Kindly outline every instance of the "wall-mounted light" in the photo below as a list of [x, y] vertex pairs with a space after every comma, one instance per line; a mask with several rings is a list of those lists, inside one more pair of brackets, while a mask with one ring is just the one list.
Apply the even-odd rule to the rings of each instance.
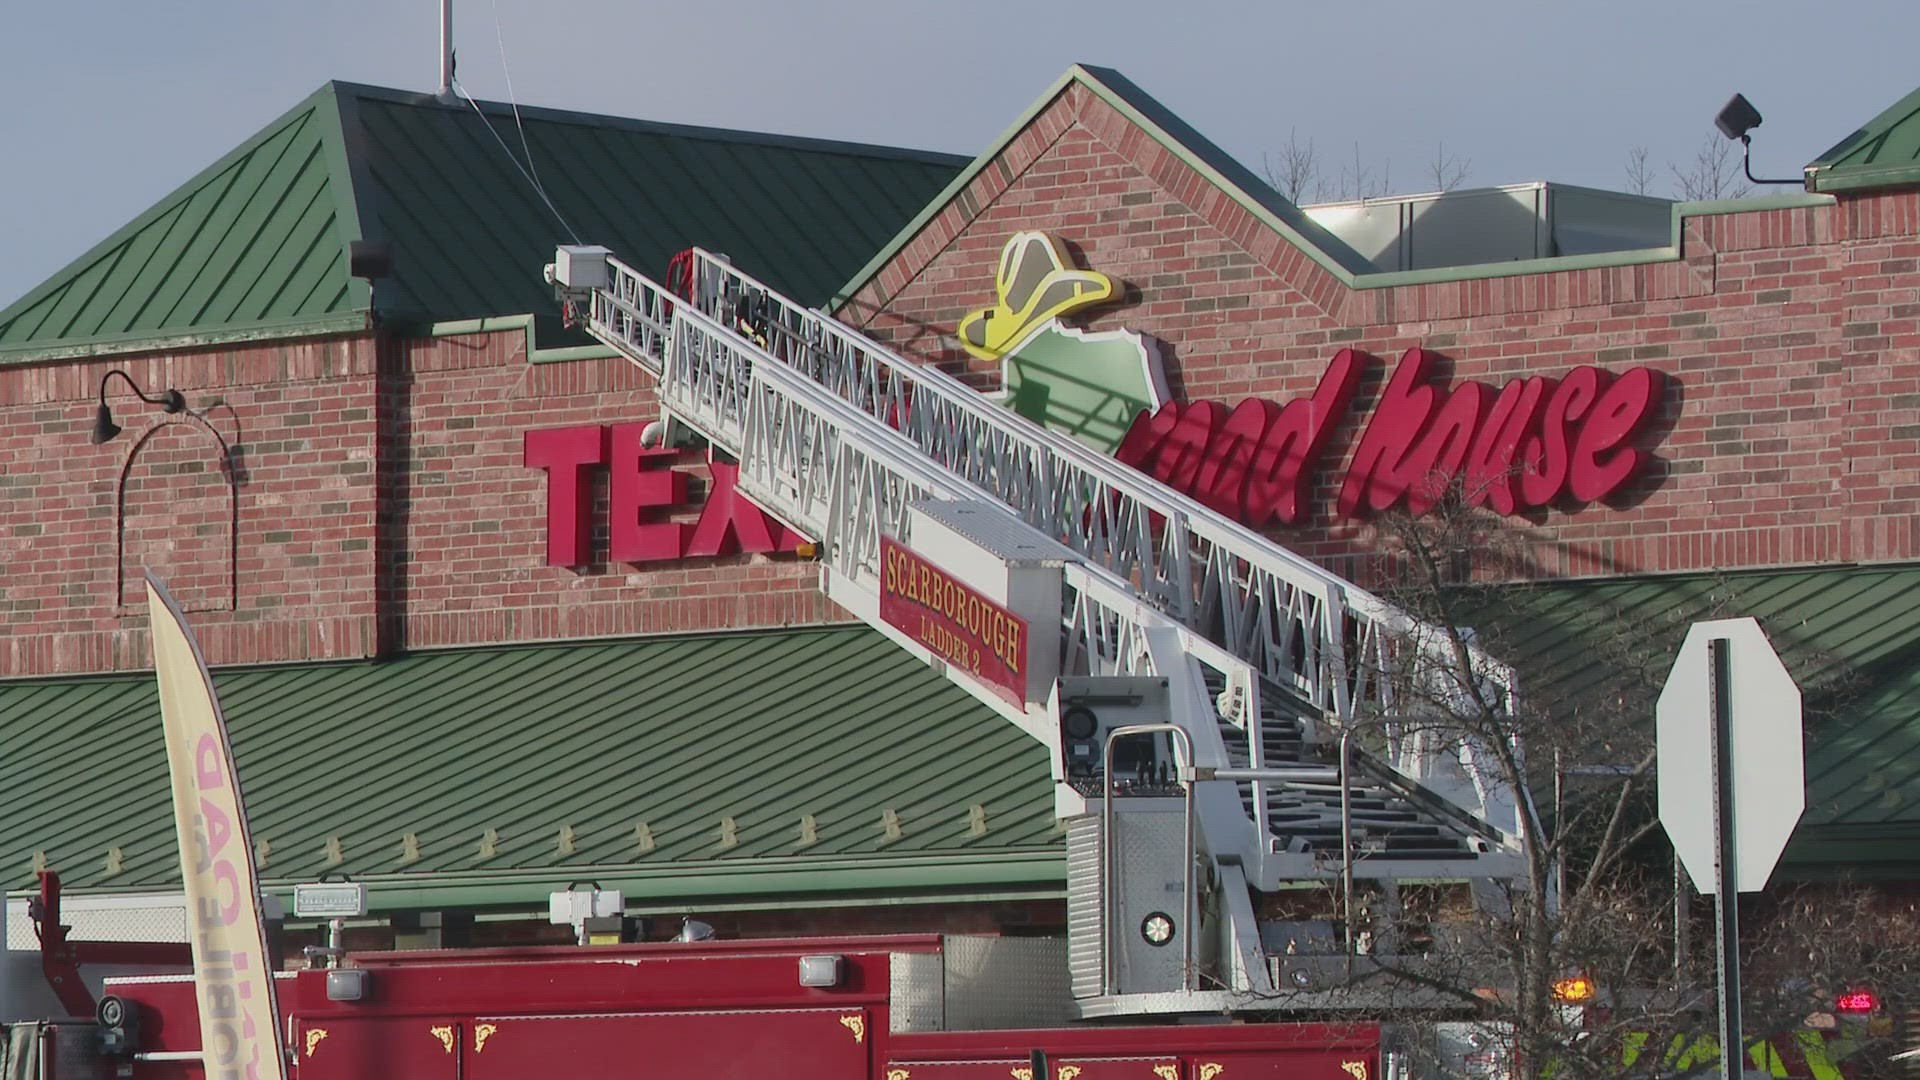
[[349, 270], [351, 276], [371, 281], [391, 276], [394, 268], [394, 259], [391, 245], [384, 240], [352, 240], [349, 245]]
[[1750, 165], [1751, 130], [1761, 125], [1763, 119], [1755, 107], [1741, 94], [1736, 93], [1716, 116], [1715, 125], [1728, 140], [1738, 139], [1743, 144], [1743, 169], [1748, 180], [1756, 184], [1799, 184], [1804, 181], [1797, 179], [1766, 179], [1754, 177]]
[[111, 440], [121, 432], [122, 428], [114, 422], [106, 397], [107, 383], [115, 376], [119, 376], [135, 394], [144, 402], [161, 406], [166, 413], [175, 414], [187, 411], [187, 402], [179, 389], [169, 388], [157, 397], [146, 394], [125, 370], [115, 369], [104, 374], [101, 382], [95, 424], [90, 438], [93, 445], [101, 445]]
[[385, 240], [351, 240], [348, 248], [350, 276], [364, 280], [369, 284], [369, 314], [377, 321], [378, 316], [374, 302], [374, 294], [377, 290], [377, 282], [391, 277], [394, 271], [394, 255], [391, 245]]

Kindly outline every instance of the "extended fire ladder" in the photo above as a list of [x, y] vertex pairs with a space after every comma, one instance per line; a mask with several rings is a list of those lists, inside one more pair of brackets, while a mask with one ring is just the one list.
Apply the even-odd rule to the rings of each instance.
[[[1469, 648], [1470, 672], [1459, 674], [1451, 641], [1386, 602], [1131, 468], [1014, 413], [937, 368], [904, 359], [832, 317], [789, 300], [711, 253], [695, 251], [689, 298], [678, 296], [595, 247], [562, 247], [547, 275], [590, 333], [656, 377], [664, 415], [739, 461], [739, 490], [819, 544], [825, 592], [1041, 741], [1051, 754], [1058, 812], [1068, 823], [1070, 955], [1074, 992], [1085, 1015], [1346, 1005], [1328, 957], [1391, 947], [1391, 933], [1356, 932], [1355, 899], [1392, 911], [1404, 880], [1487, 883], [1522, 876], [1516, 794], [1481, 765], [1486, 749], [1419, 720], [1463, 692], [1462, 678], [1510, 710], [1514, 686], [1507, 668]], [[1039, 605], [1030, 652], [1049, 686], [1016, 702], [958, 671], [879, 614], [882, 538], [1009, 570], [993, 587]], [[1336, 922], [1302, 916], [1290, 900], [1315, 886], [1346, 906]]]

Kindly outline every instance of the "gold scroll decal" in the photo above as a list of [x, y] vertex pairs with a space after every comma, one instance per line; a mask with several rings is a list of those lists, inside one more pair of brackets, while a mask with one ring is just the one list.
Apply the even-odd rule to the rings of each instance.
[[429, 1028], [430, 1033], [441, 1041], [447, 1054], [453, 1054], [454, 1030], [450, 1025], [442, 1025]]
[[1154, 1065], [1151, 1071], [1161, 1080], [1179, 1080], [1179, 1069], [1177, 1064]]
[[1212, 1080], [1224, 1071], [1224, 1065], [1214, 1062], [1208, 1062], [1200, 1064], [1199, 1075], [1199, 1080]]
[[1343, 1061], [1340, 1066], [1342, 1070], [1349, 1074], [1355, 1080], [1368, 1080], [1368, 1070], [1367, 1063], [1363, 1060], [1358, 1061]]
[[910, 1074], [909, 1069], [899, 1068], [895, 1068], [886, 1070], [885, 1080], [909, 1080]]
[[318, 1044], [328, 1036], [327, 1029], [314, 1027], [306, 1029], [305, 1036], [305, 1054], [308, 1058], [312, 1057]]
[[863, 1043], [865, 1023], [862, 1015], [856, 1015], [841, 1016], [838, 1021], [851, 1032], [857, 1043]]
[[1010, 1074], [1014, 1080], [1033, 1080], [1033, 1071], [1031, 1066], [1014, 1066], [1010, 1068]]
[[489, 1037], [498, 1031], [497, 1025], [489, 1023], [483, 1023], [476, 1026], [474, 1034], [474, 1050], [476, 1054], [481, 1053]]
[[1081, 1067], [1072, 1065], [1061, 1065], [1056, 1072], [1056, 1080], [1073, 1080], [1083, 1071]]

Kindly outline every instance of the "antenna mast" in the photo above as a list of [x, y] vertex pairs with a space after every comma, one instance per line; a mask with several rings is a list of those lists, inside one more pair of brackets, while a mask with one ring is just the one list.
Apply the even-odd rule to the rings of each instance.
[[453, 42], [452, 13], [453, 0], [440, 0], [440, 74], [437, 95], [442, 102], [454, 101], [453, 84], [455, 64]]

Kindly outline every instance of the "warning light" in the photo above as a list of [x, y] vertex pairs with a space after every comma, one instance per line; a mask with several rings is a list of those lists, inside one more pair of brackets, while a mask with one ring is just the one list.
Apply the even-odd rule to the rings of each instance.
[[1556, 1000], [1565, 1003], [1582, 1003], [1592, 1000], [1596, 993], [1596, 985], [1592, 979], [1583, 975], [1559, 980], [1554, 983], [1553, 992]]
[[1879, 1004], [1876, 995], [1867, 990], [1855, 990], [1839, 995], [1836, 1000], [1836, 1011], [1843, 1013], [1870, 1013], [1876, 1010]]

